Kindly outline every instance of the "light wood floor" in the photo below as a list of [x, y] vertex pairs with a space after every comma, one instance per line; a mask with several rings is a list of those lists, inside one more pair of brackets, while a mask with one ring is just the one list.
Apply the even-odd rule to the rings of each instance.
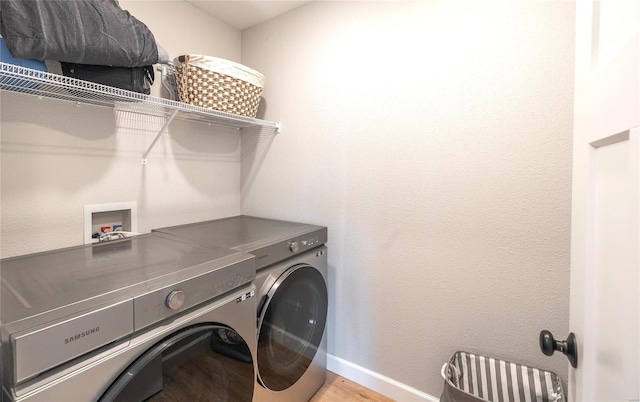
[[327, 371], [327, 379], [325, 384], [315, 395], [310, 402], [334, 402], [338, 401], [345, 402], [366, 401], [379, 402], [393, 402], [393, 400], [378, 393], [337, 375], [333, 372]]

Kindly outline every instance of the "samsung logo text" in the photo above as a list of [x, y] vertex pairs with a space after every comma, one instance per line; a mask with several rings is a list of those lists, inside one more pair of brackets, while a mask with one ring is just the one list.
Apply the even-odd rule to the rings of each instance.
[[80, 339], [93, 334], [99, 332], [100, 328], [99, 326], [89, 330], [76, 334], [65, 339], [64, 344], [68, 344], [72, 342], [80, 340]]

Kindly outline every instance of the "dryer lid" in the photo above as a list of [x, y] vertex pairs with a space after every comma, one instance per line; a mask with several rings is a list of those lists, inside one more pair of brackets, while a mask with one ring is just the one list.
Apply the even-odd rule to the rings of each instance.
[[216, 246], [234, 249], [239, 251], [250, 252], [277, 243], [297, 238], [305, 235], [322, 234], [319, 239], [318, 244], [326, 243], [326, 227], [300, 223], [242, 215], [234, 217], [163, 228], [154, 230], [158, 232], [170, 234], [207, 246]]

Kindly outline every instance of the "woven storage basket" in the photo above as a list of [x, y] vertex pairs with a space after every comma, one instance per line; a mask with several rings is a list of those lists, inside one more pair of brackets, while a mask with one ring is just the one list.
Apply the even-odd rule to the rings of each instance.
[[264, 75], [246, 66], [223, 59], [200, 55], [183, 55], [174, 59], [174, 63], [176, 75], [176, 83], [179, 100], [186, 103], [229, 113], [255, 118], [256, 115], [265, 79]]

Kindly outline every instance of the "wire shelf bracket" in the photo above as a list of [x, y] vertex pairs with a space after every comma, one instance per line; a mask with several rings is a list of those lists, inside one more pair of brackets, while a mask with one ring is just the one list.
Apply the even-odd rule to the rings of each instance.
[[176, 110], [172, 112], [172, 114], [166, 119], [165, 123], [150, 145], [146, 151], [143, 155], [142, 160], [142, 164], [145, 165], [147, 164], [147, 158], [152, 149], [155, 145], [161, 136], [166, 130], [169, 126], [175, 117], [178, 111]]

